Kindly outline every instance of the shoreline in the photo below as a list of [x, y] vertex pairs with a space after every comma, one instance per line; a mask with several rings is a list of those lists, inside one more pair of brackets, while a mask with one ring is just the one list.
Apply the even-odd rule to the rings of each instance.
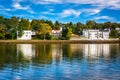
[[13, 43], [18, 44], [31, 44], [42, 43], [40, 44], [45, 43], [85, 43], [83, 44], [88, 43], [94, 43], [92, 44], [99, 43], [120, 43], [120, 40], [0, 40], [0, 44], [8, 43], [9, 44]]

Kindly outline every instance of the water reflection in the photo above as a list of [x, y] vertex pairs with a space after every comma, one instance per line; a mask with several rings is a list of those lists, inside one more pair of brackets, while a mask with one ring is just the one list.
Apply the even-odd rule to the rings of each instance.
[[104, 59], [116, 58], [120, 56], [120, 48], [119, 44], [12, 44], [14, 45], [6, 44], [1, 44], [0, 49], [1, 52], [0, 53], [1, 57], [0, 55], [0, 63], [14, 63], [19, 62], [25, 60], [30, 60], [37, 63], [46, 64], [54, 62], [52, 61], [59, 62], [63, 60], [73, 61], [74, 60], [81, 60], [85, 58], [86, 59], [93, 59], [106, 58]]
[[36, 56], [35, 55], [35, 50], [34, 45], [30, 44], [17, 44], [17, 54], [20, 55], [18, 54], [23, 54], [23, 56], [24, 58], [29, 60], [33, 58], [32, 57]]
[[110, 56], [110, 45], [108, 44], [103, 44], [105, 45], [101, 44], [86, 44], [84, 45], [84, 49], [85, 57], [88, 58], [92, 58], [96, 59], [94, 58], [104, 57], [109, 58]]
[[52, 63], [52, 47], [51, 46], [53, 45], [47, 44], [49, 45], [45, 44], [38, 45], [40, 44], [35, 44], [35, 48], [34, 46], [35, 50], [35, 56], [32, 60], [33, 62], [43, 64], [48, 64]]
[[[76, 80], [80, 78], [80, 79], [85, 80], [92, 79], [90, 80], [97, 79], [106, 79], [110, 78], [115, 79], [119, 79], [120, 69], [120, 45], [118, 44], [0, 44], [0, 79], [4, 79], [2, 80], [9, 79], [13, 80], [17, 78], [15, 77], [19, 77], [21, 79], [25, 79], [29, 80], [30, 79], [34, 79], [38, 80], [42, 78], [43, 79], [58, 79], [60, 78], [65, 79], [69, 79]], [[95, 62], [98, 61], [97, 63]], [[92, 64], [91, 62], [92, 60]]]
[[60, 44], [61, 45], [57, 45], [53, 44], [52, 47], [52, 57], [53, 61], [61, 61], [62, 59], [62, 53], [63, 53], [62, 49], [62, 45]]

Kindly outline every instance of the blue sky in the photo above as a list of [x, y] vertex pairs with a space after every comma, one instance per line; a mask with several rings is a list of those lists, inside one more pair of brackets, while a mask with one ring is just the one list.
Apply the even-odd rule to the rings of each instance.
[[85, 23], [87, 19], [88, 20], [94, 20], [98, 22], [103, 22], [107, 21], [116, 22], [120, 22], [120, 0], [0, 0], [0, 15], [5, 17], [8, 18], [12, 16], [14, 16], [26, 18], [31, 20], [34, 19], [43, 19], [52, 20], [53, 22], [57, 20], [61, 22], [67, 23], [65, 22], [71, 22], [69, 21], [76, 23], [76, 22], [80, 22]]

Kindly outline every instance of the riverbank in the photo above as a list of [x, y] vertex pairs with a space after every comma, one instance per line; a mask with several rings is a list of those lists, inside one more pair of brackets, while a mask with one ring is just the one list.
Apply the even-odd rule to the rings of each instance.
[[120, 43], [120, 40], [0, 40], [0, 44], [6, 43], [11, 44], [9, 43], [22, 44], [31, 44], [42, 43], [40, 44], [45, 43]]

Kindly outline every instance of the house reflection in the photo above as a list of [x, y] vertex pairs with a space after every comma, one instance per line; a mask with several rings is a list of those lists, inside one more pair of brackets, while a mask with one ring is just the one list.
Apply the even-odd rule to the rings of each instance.
[[109, 58], [110, 56], [110, 45], [108, 44], [85, 44], [84, 46], [84, 50], [85, 58], [91, 58], [95, 59], [101, 57]]
[[52, 57], [53, 61], [61, 61], [62, 59], [62, 53], [63, 53], [62, 49], [62, 45], [60, 43], [59, 45], [53, 44], [52, 47]]
[[17, 44], [17, 54], [18, 54], [22, 53], [23, 57], [28, 60], [29, 60], [33, 57], [35, 56], [35, 49], [34, 49], [32, 44]]

